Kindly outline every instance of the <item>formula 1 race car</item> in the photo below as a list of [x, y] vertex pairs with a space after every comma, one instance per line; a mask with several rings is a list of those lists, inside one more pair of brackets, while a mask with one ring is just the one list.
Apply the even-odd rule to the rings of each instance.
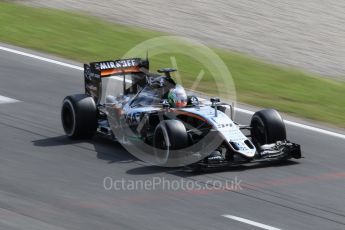
[[219, 98], [212, 98], [208, 100], [202, 100], [196, 96], [188, 95], [182, 86], [177, 84], [170, 75], [175, 69], [167, 68], [158, 70], [157, 74], [149, 72], [149, 59], [132, 58], [111, 61], [95, 62], [84, 65], [85, 93], [68, 96], [63, 100], [61, 114], [64, 131], [70, 138], [89, 138], [96, 134], [118, 141], [130, 152], [136, 156], [137, 152], [145, 152], [148, 157], [138, 156], [143, 160], [147, 159], [153, 163], [163, 166], [188, 166], [208, 168], [242, 164], [250, 162], [273, 161], [280, 161], [293, 158], [297, 159], [301, 158], [300, 145], [287, 141], [285, 125], [277, 110], [267, 109], [256, 112], [252, 117], [249, 125], [241, 125], [233, 121], [234, 109], [233, 105], [221, 102]]

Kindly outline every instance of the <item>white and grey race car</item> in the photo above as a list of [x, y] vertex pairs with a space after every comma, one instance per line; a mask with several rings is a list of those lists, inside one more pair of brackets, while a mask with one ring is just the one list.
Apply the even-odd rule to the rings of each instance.
[[266, 109], [256, 112], [252, 117], [249, 125], [240, 125], [233, 120], [234, 109], [232, 105], [220, 102], [219, 98], [212, 98], [208, 101], [202, 101], [196, 96], [188, 96], [184, 102], [175, 96], [176, 104], [172, 104], [170, 94], [177, 86], [170, 74], [175, 69], [160, 69], [158, 74], [149, 73], [149, 60], [133, 58], [112, 61], [96, 62], [84, 65], [85, 93], [68, 96], [63, 100], [61, 115], [64, 131], [70, 138], [89, 138], [96, 134], [118, 141], [131, 153], [143, 160], [163, 166], [193, 166], [193, 168], [209, 168], [242, 164], [263, 161], [278, 161], [301, 158], [300, 146], [287, 140], [285, 124], [277, 111], [272, 109]]

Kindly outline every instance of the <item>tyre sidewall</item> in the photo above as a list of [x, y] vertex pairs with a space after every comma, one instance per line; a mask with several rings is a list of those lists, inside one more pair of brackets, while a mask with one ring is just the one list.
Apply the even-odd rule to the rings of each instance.
[[[188, 141], [188, 135], [186, 129], [184, 125], [181, 121], [177, 120], [165, 120], [160, 123], [156, 128], [154, 134], [154, 138], [153, 143], [155, 156], [159, 164], [165, 164], [168, 162], [171, 150], [177, 150], [182, 149], [188, 146], [189, 142]], [[158, 142], [162, 140], [163, 138], [167, 146], [164, 149], [156, 147], [160, 146]]]
[[[265, 135], [265, 137], [261, 139], [264, 139], [263, 143], [259, 143], [255, 140], [252, 141], [256, 144], [262, 144], [260, 145], [274, 143], [278, 141], [281, 141], [286, 140], [286, 128], [283, 120], [280, 115], [276, 110], [272, 109], [266, 109], [257, 112], [253, 115], [251, 123], [252, 128], [255, 128], [255, 123], [263, 124]], [[254, 130], [253, 129], [252, 134], [256, 131]]]
[[78, 94], [74, 95], [68, 96], [63, 100], [63, 109], [66, 105], [70, 109], [72, 113], [73, 123], [71, 130], [66, 129], [63, 122], [64, 129], [67, 135], [72, 138], [89, 138], [93, 136], [96, 131], [97, 127], [97, 108], [94, 100], [90, 97], [84, 94]]

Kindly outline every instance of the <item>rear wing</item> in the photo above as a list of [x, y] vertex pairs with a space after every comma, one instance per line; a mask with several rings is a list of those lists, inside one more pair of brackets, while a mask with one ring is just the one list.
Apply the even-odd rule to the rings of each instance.
[[[84, 64], [84, 74], [85, 90], [85, 94], [86, 94], [94, 98], [95, 102], [99, 104], [102, 94], [102, 78], [119, 75], [123, 75], [127, 73], [138, 73], [139, 76], [141, 72], [142, 73], [147, 73], [149, 69], [149, 63], [148, 59], [134, 58], [127, 59], [123, 59], [106, 61], [97, 62], [93, 62], [89, 64]], [[126, 80], [123, 76], [123, 84], [125, 85]]]

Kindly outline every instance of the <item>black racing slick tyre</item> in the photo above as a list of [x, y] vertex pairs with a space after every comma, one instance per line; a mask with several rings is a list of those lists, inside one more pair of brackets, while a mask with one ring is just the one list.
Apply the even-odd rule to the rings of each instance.
[[91, 138], [95, 134], [97, 127], [97, 108], [95, 102], [92, 97], [90, 97], [84, 94], [77, 94], [68, 96], [63, 100], [61, 113], [61, 117], [63, 128], [67, 136], [74, 139]]
[[266, 144], [274, 143], [278, 141], [282, 141], [286, 140], [286, 130], [284, 122], [280, 115], [276, 110], [272, 109], [265, 109], [257, 112], [252, 116], [251, 123], [251, 135], [253, 143], [258, 147], [259, 146]]
[[169, 158], [171, 150], [175, 150], [182, 149], [188, 146], [189, 142], [188, 135], [186, 129], [184, 125], [181, 121], [177, 120], [164, 120], [159, 123], [154, 132], [153, 145], [155, 148], [155, 156], [158, 164], [166, 164]]

